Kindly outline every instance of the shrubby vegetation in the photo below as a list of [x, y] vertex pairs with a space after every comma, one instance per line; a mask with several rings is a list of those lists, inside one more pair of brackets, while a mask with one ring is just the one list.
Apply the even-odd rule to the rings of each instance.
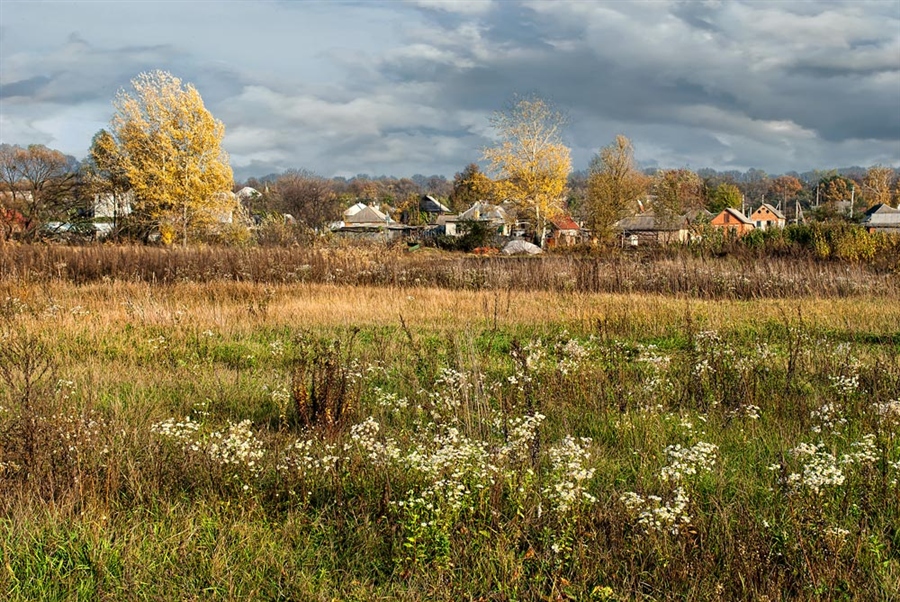
[[839, 295], [827, 304], [804, 298], [758, 302], [504, 291], [461, 291], [225, 283], [71, 285], [60, 281], [33, 285], [21, 280], [1, 284], [0, 444], [2, 587], [10, 599], [73, 598], [154, 598], [527, 599], [890, 599], [900, 591], [900, 446], [900, 348], [897, 308], [884, 296]]

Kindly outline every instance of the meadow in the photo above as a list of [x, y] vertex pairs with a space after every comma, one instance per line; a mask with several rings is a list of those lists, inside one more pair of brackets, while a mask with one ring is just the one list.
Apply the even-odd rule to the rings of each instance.
[[601, 261], [566, 255], [526, 261], [444, 255], [290, 250], [261, 253], [191, 249], [8, 247], [0, 251], [0, 585], [9, 600], [890, 600], [900, 597], [900, 288], [897, 275], [834, 262], [756, 262], [638, 257]]

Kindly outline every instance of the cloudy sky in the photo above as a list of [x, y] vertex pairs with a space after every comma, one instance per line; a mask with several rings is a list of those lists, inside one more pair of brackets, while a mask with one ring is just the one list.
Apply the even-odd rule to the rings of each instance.
[[326, 175], [452, 175], [479, 157], [491, 140], [489, 116], [519, 94], [538, 94], [553, 101], [570, 119], [565, 141], [572, 149], [574, 169], [585, 169], [593, 154], [620, 132], [632, 138], [642, 166], [736, 169], [761, 168], [772, 174], [855, 165], [900, 165], [900, 0], [812, 2], [668, 1], [423, 0], [413, 1], [93, 1], [52, 2], [4, 0], [0, 3], [0, 141], [13, 144], [41, 143], [84, 158], [94, 133], [109, 123], [115, 93], [141, 71], [164, 69], [197, 86], [209, 110], [226, 125], [225, 146], [238, 179], [301, 167]]

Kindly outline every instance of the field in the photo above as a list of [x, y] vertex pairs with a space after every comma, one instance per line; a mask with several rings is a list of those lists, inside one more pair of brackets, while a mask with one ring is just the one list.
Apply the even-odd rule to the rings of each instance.
[[216, 255], [212, 250], [18, 248], [0, 249], [0, 590], [11, 600], [783, 600], [888, 600], [900, 597], [900, 289], [897, 276], [832, 262], [737, 264], [728, 260], [621, 259], [605, 262], [561, 256], [531, 261], [395, 255], [377, 261], [363, 252]]

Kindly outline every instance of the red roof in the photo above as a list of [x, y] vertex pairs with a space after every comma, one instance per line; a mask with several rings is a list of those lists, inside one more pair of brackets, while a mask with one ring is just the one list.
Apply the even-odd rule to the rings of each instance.
[[565, 215], [551, 219], [551, 223], [559, 230], [580, 230], [579, 225], [573, 220], [571, 216]]

